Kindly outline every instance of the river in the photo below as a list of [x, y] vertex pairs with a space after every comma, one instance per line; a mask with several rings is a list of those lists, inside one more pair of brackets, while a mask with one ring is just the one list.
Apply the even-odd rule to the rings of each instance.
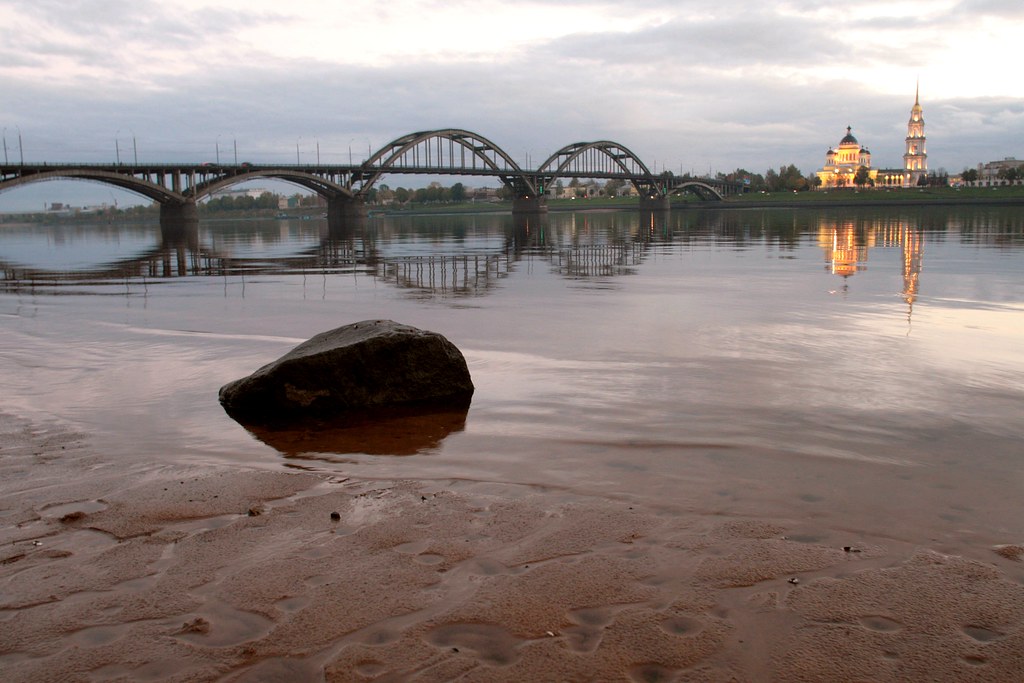
[[[323, 220], [204, 220], [194, 234], [168, 235], [153, 223], [0, 227], [0, 362], [5, 383], [0, 411], [85, 432], [108, 459], [139, 469], [167, 462], [229, 463], [241, 468], [299, 468], [369, 478], [514, 483], [555, 492], [583, 493], [706, 515], [750, 515], [783, 519], [817, 539], [890, 538], [958, 553], [1024, 537], [1019, 502], [1024, 483], [1024, 212], [1008, 207], [866, 208], [853, 209], [687, 210], [655, 215], [624, 211], [559, 213], [519, 219], [500, 214], [371, 217], [364, 224], [332, 234]], [[229, 418], [217, 403], [217, 388], [258, 368], [319, 331], [371, 318], [386, 318], [440, 332], [464, 351], [477, 389], [468, 414], [451, 420], [326, 434], [257, 437]]]

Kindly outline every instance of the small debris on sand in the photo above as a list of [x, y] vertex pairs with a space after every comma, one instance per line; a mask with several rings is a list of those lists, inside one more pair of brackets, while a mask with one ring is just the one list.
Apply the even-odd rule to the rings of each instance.
[[210, 623], [205, 619], [201, 617], [198, 617], [190, 622], [185, 622], [179, 630], [175, 632], [175, 635], [192, 633], [205, 634], [210, 631]]
[[1024, 560], [1024, 546], [1013, 544], [1008, 545], [1001, 545], [993, 547], [993, 551], [997, 554], [1005, 558], [1016, 561], [1020, 561]]

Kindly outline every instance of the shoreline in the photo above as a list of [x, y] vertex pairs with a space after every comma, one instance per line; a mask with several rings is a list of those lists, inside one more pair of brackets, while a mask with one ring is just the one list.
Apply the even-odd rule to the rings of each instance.
[[[683, 211], [692, 210], [792, 209], [813, 208], [897, 207], [1003, 206], [1024, 206], [1024, 195], [1005, 197], [910, 197], [835, 199], [788, 199], [755, 201], [726, 199], [722, 201], [679, 201], [671, 203], [670, 210]], [[45, 214], [28, 214], [45, 220], [11, 220], [24, 214], [0, 214], [0, 226], [20, 227], [36, 225], [82, 225], [96, 223], [159, 223], [157, 216], [85, 216], [81, 217], [49, 216]], [[511, 203], [477, 207], [416, 208], [403, 210], [371, 209], [367, 218], [379, 217], [511, 214]], [[570, 203], [560, 199], [555, 205], [548, 205], [548, 213], [615, 211], [640, 211], [639, 206], [631, 201], [628, 206], [601, 198], [601, 200], [582, 200], [578, 203]], [[324, 220], [300, 213], [283, 218], [273, 211], [262, 213], [245, 212], [235, 215], [220, 213], [199, 215], [200, 222], [210, 222], [244, 220]], [[814, 191], [802, 194], [818, 196]], [[861, 194], [870, 194], [875, 191], [865, 191]], [[592, 201], [594, 205], [584, 206]]]
[[334, 681], [413, 680], [520, 681], [526, 680], [727, 681], [876, 680], [992, 681], [1013, 680], [1024, 670], [1024, 553], [1016, 538], [969, 558], [939, 553], [922, 538], [918, 543], [812, 528], [813, 522], [669, 511], [638, 503], [500, 483], [360, 479], [334, 474], [206, 465], [151, 465], [125, 470], [90, 447], [88, 436], [0, 414], [3, 540], [0, 544], [0, 665], [8, 680]]
[[[831, 208], [922, 206], [1024, 206], [1024, 196], [1012, 197], [978, 197], [906, 198], [799, 200], [732, 201], [728, 199], [714, 202], [696, 201], [672, 202], [669, 210], [713, 210]], [[445, 210], [414, 209], [393, 211], [373, 210], [370, 217], [380, 217], [442, 215], [461, 215], [511, 213], [511, 204], [489, 209]], [[640, 211], [639, 206], [632, 203], [627, 206], [613, 203], [595, 202], [595, 206], [583, 206], [589, 200], [582, 200], [577, 204], [562, 203], [548, 206], [548, 213], [618, 211]]]
[[[757, 202], [721, 202], [730, 206], [721, 208], [733, 209], [748, 208], [827, 208], [868, 207], [911, 206], [915, 207], [930, 206], [944, 207], [955, 206], [1024, 206], [1024, 197], [967, 198], [938, 198], [918, 199], [914, 198], [900, 199], [837, 200]], [[719, 208], [712, 203], [704, 205]]]

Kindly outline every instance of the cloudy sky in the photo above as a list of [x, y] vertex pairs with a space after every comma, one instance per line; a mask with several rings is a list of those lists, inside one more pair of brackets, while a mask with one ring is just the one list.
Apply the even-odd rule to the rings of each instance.
[[[140, 161], [191, 161], [234, 160], [268, 163], [304, 161], [356, 161], [404, 133], [439, 128], [465, 128], [493, 140], [521, 163], [536, 163], [570, 142], [610, 139], [634, 150], [652, 169], [702, 173], [745, 168], [755, 172], [792, 163], [810, 174], [851, 125], [878, 167], [900, 167], [906, 126], [919, 78], [931, 168], [955, 172], [983, 161], [1024, 155], [1024, 79], [1021, 74], [1024, 3], [1020, 0], [802, 0], [784, 1], [598, 0], [344, 0], [0, 0], [0, 124], [11, 161], [110, 161], [138, 156]], [[39, 201], [41, 186], [0, 194], [0, 211]], [[60, 201], [56, 187], [42, 194]]]

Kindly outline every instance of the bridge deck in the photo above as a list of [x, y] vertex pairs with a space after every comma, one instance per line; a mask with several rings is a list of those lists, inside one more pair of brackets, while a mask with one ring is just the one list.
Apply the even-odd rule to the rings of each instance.
[[95, 181], [134, 191], [161, 203], [165, 208], [191, 204], [235, 184], [251, 179], [268, 178], [290, 181], [326, 197], [329, 204], [361, 201], [384, 175], [495, 177], [513, 192], [514, 198], [535, 202], [549, 192], [558, 179], [622, 180], [631, 183], [643, 198], [662, 201], [675, 192], [690, 191], [712, 200], [743, 191], [741, 185], [713, 179], [678, 178], [669, 174], [655, 175], [633, 152], [613, 141], [579, 142], [563, 147], [535, 169], [523, 168], [495, 144], [473, 132], [457, 129], [444, 129], [407, 134], [396, 139], [359, 164], [292, 164], [135, 162], [115, 163], [6, 163], [0, 166], [0, 192], [28, 183], [64, 178]]

